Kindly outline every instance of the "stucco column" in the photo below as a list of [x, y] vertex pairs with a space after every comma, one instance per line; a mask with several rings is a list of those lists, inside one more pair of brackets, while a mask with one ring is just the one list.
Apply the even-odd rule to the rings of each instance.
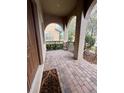
[[85, 34], [86, 30], [85, 27], [86, 29], [86, 24], [83, 16], [82, 19], [80, 14], [78, 17], [77, 15], [76, 29], [75, 33], [75, 37], [74, 50], [74, 57], [76, 60], [80, 60], [83, 59], [84, 46], [85, 40]]
[[[41, 63], [42, 65], [45, 61], [46, 51], [45, 39], [44, 34], [44, 28], [45, 30], [44, 25], [43, 14], [42, 10], [40, 6], [40, 1], [38, 0], [36, 0], [37, 9], [37, 13], [38, 19], [37, 18], [38, 24], [36, 25], [38, 30], [37, 31], [38, 33], [37, 34], [39, 38], [38, 37], [38, 41], [39, 43], [38, 42], [40, 56]], [[35, 12], [35, 14], [36, 14], [36, 13]]]
[[68, 35], [68, 33], [66, 25], [65, 24], [64, 33], [64, 49], [67, 49]]

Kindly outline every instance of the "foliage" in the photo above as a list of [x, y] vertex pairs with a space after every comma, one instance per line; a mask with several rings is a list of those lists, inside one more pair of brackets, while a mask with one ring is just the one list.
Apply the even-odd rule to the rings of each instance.
[[48, 50], [52, 50], [63, 49], [63, 44], [46, 44], [47, 51]]
[[87, 30], [86, 33], [87, 34], [89, 34], [96, 37], [97, 31], [97, 12], [96, 7], [95, 7], [92, 12], [90, 17], [88, 21], [87, 29], [85, 30]]
[[[97, 34], [97, 10], [95, 6], [92, 12], [88, 21], [88, 23], [86, 31], [85, 44], [85, 50], [87, 48], [91, 50], [96, 50], [95, 47], [96, 49], [95, 43], [96, 45], [97, 40], [96, 42]], [[94, 48], [93, 49], [93, 47], [94, 47]]]
[[95, 38], [92, 36], [87, 34], [85, 38], [85, 48], [91, 48], [95, 43]]
[[73, 17], [70, 21], [68, 25], [68, 29], [67, 27], [68, 31], [68, 39], [71, 43], [72, 42], [74, 41], [75, 33], [76, 21], [76, 17]]
[[70, 43], [71, 42], [73, 41], [73, 39], [74, 33], [72, 32], [70, 32], [69, 35], [68, 39]]

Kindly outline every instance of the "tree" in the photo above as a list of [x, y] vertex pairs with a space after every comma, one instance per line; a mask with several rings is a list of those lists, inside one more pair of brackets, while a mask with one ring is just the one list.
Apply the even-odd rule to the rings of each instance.
[[96, 7], [95, 7], [91, 14], [89, 19], [88, 22], [87, 28], [86, 31], [85, 44], [85, 48], [89, 48], [90, 49], [93, 45], [94, 47], [94, 45], [96, 41], [97, 27], [97, 12]]
[[74, 40], [75, 34], [76, 22], [76, 17], [73, 17], [70, 22], [68, 26], [68, 38], [70, 42], [73, 42]]

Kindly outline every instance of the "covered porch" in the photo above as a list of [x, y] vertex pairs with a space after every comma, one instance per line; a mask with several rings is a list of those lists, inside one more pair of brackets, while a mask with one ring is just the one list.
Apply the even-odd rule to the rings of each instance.
[[97, 76], [96, 65], [94, 64], [89, 64], [91, 63], [84, 61], [86, 60], [74, 60], [73, 55], [74, 54], [68, 51], [60, 50], [56, 50], [54, 51], [47, 51], [46, 54], [46, 60], [44, 64], [44, 71], [50, 70], [52, 69], [56, 69], [57, 71], [62, 92], [63, 93], [98, 93], [96, 92], [97, 84], [97, 78], [96, 80]]
[[[97, 1], [95, 0], [52, 0], [54, 1], [48, 0], [27, 0], [28, 5], [27, 10], [28, 10], [27, 15], [27, 27], [28, 25], [27, 34], [28, 38], [27, 39], [27, 88], [28, 86], [27, 92], [30, 93], [40, 93], [41, 88], [44, 70], [45, 71], [53, 69], [56, 69], [62, 93], [96, 93], [97, 82], [96, 77], [96, 65], [86, 62], [83, 58], [85, 39], [86, 27], [92, 10], [95, 5], [96, 5]], [[47, 44], [45, 36], [45, 31], [46, 27], [51, 23], [55, 23], [60, 24], [64, 32], [64, 38], [63, 42], [64, 50], [57, 50], [47, 51]], [[74, 15], [76, 18], [75, 37], [74, 44], [73, 53], [67, 51], [68, 39], [68, 30], [67, 30], [70, 20]], [[55, 89], [55, 92], [52, 91], [48, 92], [42, 92], [45, 93], [58, 93]]]

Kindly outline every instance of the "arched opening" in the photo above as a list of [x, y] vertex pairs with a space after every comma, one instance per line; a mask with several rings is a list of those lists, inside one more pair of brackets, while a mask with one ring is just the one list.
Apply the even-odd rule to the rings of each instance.
[[48, 41], [63, 41], [63, 30], [62, 26], [56, 23], [51, 23], [48, 25], [47, 26], [45, 29], [45, 40]]
[[87, 20], [87, 24], [86, 29], [85, 38], [84, 53], [84, 59], [85, 59], [90, 62], [93, 63], [95, 63], [96, 65], [97, 61], [97, 5], [95, 5], [92, 10]]
[[67, 26], [68, 36], [68, 50], [72, 52], [74, 51], [74, 45], [75, 37], [76, 23], [76, 16], [72, 16], [69, 21]]
[[46, 48], [47, 50], [51, 50], [62, 49], [63, 47], [63, 43], [64, 35], [63, 28], [62, 24], [52, 23], [51, 23], [47, 25], [45, 29], [45, 36]]

